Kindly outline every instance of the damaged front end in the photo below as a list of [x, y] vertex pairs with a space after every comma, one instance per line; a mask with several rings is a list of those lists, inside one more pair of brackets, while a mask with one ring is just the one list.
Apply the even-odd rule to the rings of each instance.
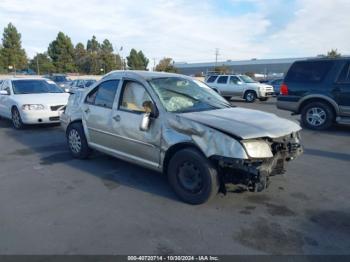
[[243, 140], [241, 142], [247, 152], [249, 159], [238, 159], [219, 156], [213, 156], [212, 158], [217, 163], [220, 176], [221, 184], [220, 192], [226, 193], [229, 184], [239, 185], [247, 190], [254, 192], [259, 192], [267, 188], [269, 184], [269, 180], [271, 176], [277, 175], [285, 173], [285, 167], [286, 163], [294, 159], [304, 152], [300, 143], [300, 135], [298, 131], [291, 134], [283, 137], [273, 139], [269, 138], [247, 141]]

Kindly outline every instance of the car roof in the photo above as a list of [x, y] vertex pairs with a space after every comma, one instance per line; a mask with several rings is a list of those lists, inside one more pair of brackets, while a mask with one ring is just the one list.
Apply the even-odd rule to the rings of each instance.
[[188, 79], [192, 79], [193, 78], [183, 75], [174, 73], [160, 72], [147, 71], [129, 70], [116, 70], [118, 71], [113, 71], [105, 75], [102, 79], [117, 77], [123, 77], [140, 78], [144, 80], [148, 80], [156, 78], [173, 77], [180, 77]]
[[219, 74], [217, 75], [211, 75], [208, 77], [215, 76], [219, 76], [217, 77], [222, 76], [243, 76], [243, 74]]
[[21, 81], [26, 80], [39, 80], [37, 81], [41, 80], [40, 81], [44, 80], [49, 81], [51, 80], [46, 78], [30, 77], [23, 77], [19, 78], [13, 77], [12, 78], [8, 78], [8, 80], [13, 81], [17, 81], [17, 80]]
[[302, 60], [297, 61], [294, 63], [303, 62], [309, 62], [326, 61], [349, 61], [350, 59], [350, 57], [346, 56], [345, 57], [333, 58], [327, 57], [313, 58]]

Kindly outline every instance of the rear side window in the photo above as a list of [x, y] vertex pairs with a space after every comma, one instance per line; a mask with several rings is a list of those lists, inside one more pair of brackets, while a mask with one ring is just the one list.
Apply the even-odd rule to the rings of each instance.
[[343, 68], [338, 78], [337, 82], [342, 83], [350, 83], [350, 62], [347, 62]]
[[99, 86], [89, 93], [86, 99], [86, 102], [94, 105], [109, 108], [111, 109], [113, 106], [113, 104], [117, 89], [119, 84], [119, 80], [109, 80], [111, 81], [106, 81], [100, 84]]
[[220, 76], [217, 82], [217, 83], [222, 84], [226, 84], [228, 80], [228, 76]]
[[297, 62], [292, 65], [286, 77], [285, 81], [288, 82], [313, 83], [321, 82], [325, 77], [330, 70], [333, 65], [333, 61], [306, 61], [304, 62]]
[[214, 80], [216, 80], [218, 76], [211, 76], [207, 79], [207, 83], [212, 83], [216, 81]]

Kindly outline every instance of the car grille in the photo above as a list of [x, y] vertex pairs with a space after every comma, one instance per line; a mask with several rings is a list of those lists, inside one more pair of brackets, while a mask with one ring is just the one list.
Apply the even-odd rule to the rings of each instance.
[[65, 106], [63, 105], [57, 105], [55, 106], [51, 106], [50, 109], [51, 107], [51, 111], [57, 111], [61, 108]]
[[56, 117], [49, 117], [49, 120], [52, 121], [59, 121], [60, 119], [60, 117], [58, 116], [54, 116]]

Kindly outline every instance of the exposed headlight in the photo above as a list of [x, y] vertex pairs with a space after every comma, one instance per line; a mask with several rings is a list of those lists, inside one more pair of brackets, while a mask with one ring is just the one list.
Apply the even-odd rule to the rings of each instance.
[[40, 104], [26, 104], [22, 106], [22, 109], [25, 110], [43, 110], [45, 109], [44, 105]]
[[248, 155], [253, 158], [266, 158], [273, 157], [273, 155], [270, 148], [270, 145], [264, 141], [260, 140], [245, 140], [247, 141], [242, 141], [242, 143], [246, 150]]
[[264, 87], [260, 87], [261, 92], [262, 91], [265, 91], [267, 89]]

